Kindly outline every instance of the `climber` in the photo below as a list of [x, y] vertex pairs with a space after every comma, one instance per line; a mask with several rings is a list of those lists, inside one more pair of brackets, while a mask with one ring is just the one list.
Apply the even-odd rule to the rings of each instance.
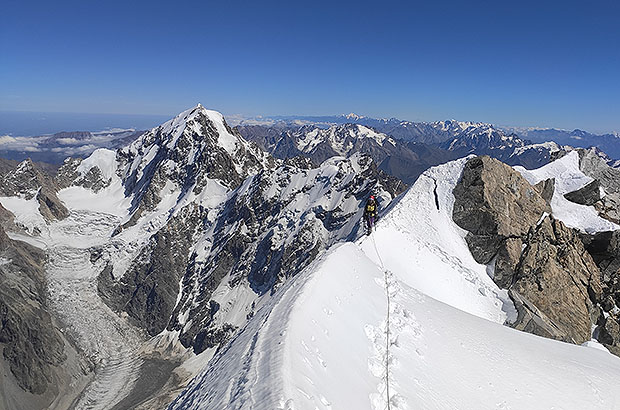
[[377, 210], [377, 204], [374, 195], [370, 195], [370, 196], [366, 203], [364, 211], [364, 219], [366, 226], [367, 230], [367, 234], [370, 235], [374, 226], [376, 220]]

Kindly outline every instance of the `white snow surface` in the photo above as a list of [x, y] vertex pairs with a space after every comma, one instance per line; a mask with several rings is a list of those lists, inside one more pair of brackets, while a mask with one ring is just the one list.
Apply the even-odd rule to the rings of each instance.
[[22, 196], [14, 197], [0, 197], [0, 202], [2, 206], [14, 214], [15, 218], [15, 223], [19, 226], [23, 227], [28, 233], [32, 235], [47, 230], [47, 225], [39, 210], [39, 204], [35, 195], [30, 200], [26, 199]]
[[82, 161], [78, 167], [78, 171], [83, 175], [87, 173], [92, 168], [97, 166], [106, 180], [111, 179], [115, 173], [117, 168], [116, 155], [116, 151], [103, 148], [96, 150], [88, 157]]
[[551, 201], [552, 215], [570, 227], [580, 229], [586, 232], [590, 233], [620, 229], [620, 226], [600, 217], [593, 206], [580, 205], [567, 200], [564, 195], [579, 189], [590, 183], [593, 179], [582, 172], [579, 167], [579, 156], [577, 151], [572, 151], [563, 157], [535, 170], [529, 170], [518, 166], [514, 168], [521, 173], [527, 181], [533, 185], [549, 178], [555, 178], [555, 190]]
[[[468, 250], [461, 231], [451, 220], [453, 201], [452, 190], [460, 175], [465, 159], [428, 170], [405, 195], [382, 218], [373, 234], [356, 242], [336, 245], [264, 302], [239, 336], [222, 350], [171, 405], [170, 409], [386, 409], [389, 401], [391, 409], [620, 409], [620, 390], [616, 387], [620, 373], [620, 359], [591, 344], [578, 346], [542, 338], [503, 326], [503, 321], [514, 313], [512, 305], [486, 274], [486, 266], [475, 264]], [[433, 190], [436, 181], [439, 210], [435, 205]]]

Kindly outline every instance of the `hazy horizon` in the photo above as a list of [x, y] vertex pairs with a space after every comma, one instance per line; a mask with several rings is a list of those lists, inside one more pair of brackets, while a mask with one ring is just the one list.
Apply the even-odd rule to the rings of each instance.
[[[129, 114], [107, 113], [50, 112], [10, 111], [0, 110], [0, 135], [23, 136], [31, 136], [52, 134], [64, 131], [88, 131], [95, 132], [117, 128], [143, 130], [151, 129], [176, 116], [179, 113], [161, 114]], [[420, 119], [416, 120], [408, 118], [386, 117], [375, 117], [357, 112], [353, 113], [372, 118], [396, 118], [400, 120], [419, 122], [425, 122], [442, 121], [452, 119], [459, 121], [466, 121], [490, 123], [498, 127], [529, 128], [533, 127], [563, 129], [573, 131], [575, 128], [596, 134], [607, 134], [619, 131], [613, 129], [609, 130], [591, 129], [584, 127], [578, 127], [570, 128], [558, 126], [545, 126], [538, 124], [495, 124], [489, 121], [477, 119], [453, 118]], [[354, 111], [326, 114], [272, 114], [246, 115], [234, 113], [222, 113], [227, 119], [238, 119], [288, 117], [325, 117], [345, 115]]]

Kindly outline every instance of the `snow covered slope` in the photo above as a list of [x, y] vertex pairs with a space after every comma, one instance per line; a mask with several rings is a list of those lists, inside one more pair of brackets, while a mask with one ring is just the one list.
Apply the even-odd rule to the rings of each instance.
[[575, 346], [523, 333], [501, 325], [514, 309], [504, 293], [489, 279], [484, 266], [476, 264], [469, 253], [461, 231], [451, 220], [453, 200], [452, 190], [460, 175], [465, 159], [430, 170], [388, 211], [373, 234], [358, 241], [335, 246], [282, 288], [260, 308], [241, 334], [223, 349], [170, 407], [174, 409], [200, 408], [275, 409], [386, 409], [389, 401], [391, 409], [620, 409], [620, 393], [616, 381], [620, 375], [620, 360], [591, 341], [587, 346]]
[[594, 207], [577, 204], [566, 199], [564, 195], [582, 188], [594, 180], [581, 171], [579, 165], [579, 155], [577, 151], [571, 151], [567, 155], [540, 168], [533, 170], [527, 170], [522, 167], [515, 167], [531, 185], [549, 178], [555, 178], [555, 188], [551, 203], [553, 216], [560, 220], [570, 227], [577, 228], [589, 233], [618, 230], [620, 226], [600, 217]]

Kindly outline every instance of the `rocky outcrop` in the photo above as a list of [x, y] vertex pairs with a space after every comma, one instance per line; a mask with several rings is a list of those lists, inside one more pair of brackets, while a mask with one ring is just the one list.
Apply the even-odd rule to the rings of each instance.
[[598, 180], [593, 180], [593, 181], [581, 188], [575, 191], [565, 194], [564, 197], [568, 200], [575, 203], [583, 205], [591, 206], [601, 199], [600, 190], [600, 184]]
[[515, 321], [510, 324], [513, 328], [533, 334], [544, 337], [567, 342], [571, 341], [563, 330], [531, 302], [513, 289], [509, 289], [508, 293], [515, 306], [517, 313], [517, 317]]
[[14, 215], [0, 204], [0, 228], [2, 228], [6, 231], [10, 231], [15, 229], [14, 219]]
[[47, 186], [43, 186], [38, 192], [36, 198], [39, 204], [39, 210], [41, 214], [47, 221], [60, 220], [64, 219], [69, 215], [69, 211], [59, 199], [54, 191]]
[[550, 179], [542, 182], [533, 187], [511, 168], [487, 157], [476, 157], [467, 162], [460, 180], [454, 190], [455, 202], [453, 214], [454, 221], [469, 232], [466, 238], [473, 256], [480, 263], [494, 263], [494, 281], [501, 287], [507, 289], [518, 311], [518, 317], [512, 327], [543, 336], [575, 343], [583, 343], [591, 338], [592, 324], [599, 320], [600, 314], [597, 305], [603, 295], [600, 270], [581, 242], [579, 233], [550, 216], [549, 202], [553, 195], [554, 180]]
[[526, 246], [522, 253], [511, 289], [522, 295], [553, 321], [569, 340], [579, 344], [591, 339], [591, 312], [602, 294], [600, 279], [600, 271], [589, 254], [585, 250], [577, 233], [559, 221], [547, 216], [541, 223], [531, 230], [526, 240]]
[[609, 221], [620, 225], [620, 193], [613, 193], [604, 196], [601, 200], [595, 203], [594, 206], [597, 211], [602, 218], [609, 220]]
[[550, 178], [545, 180], [541, 181], [534, 186], [534, 188], [547, 203], [550, 204], [554, 194], [555, 190], [555, 178]]
[[611, 351], [617, 352], [620, 356], [620, 341], [614, 336], [617, 323], [620, 321], [620, 230], [615, 231], [600, 232], [593, 235], [585, 234], [580, 235], [585, 247], [601, 271], [602, 275], [602, 295], [600, 303], [601, 308], [606, 313], [598, 315], [598, 326], [595, 331], [599, 336], [599, 340]]
[[539, 221], [544, 212], [550, 212], [550, 206], [541, 194], [545, 189], [548, 197], [551, 183], [534, 188], [517, 172], [510, 167], [490, 157], [476, 157], [466, 163], [461, 179], [454, 189], [455, 202], [453, 210], [453, 219], [457, 225], [469, 232], [466, 238], [469, 248], [477, 262], [487, 264], [497, 255], [495, 274], [499, 285], [505, 287], [510, 285], [518, 259], [522, 242], [531, 227]]
[[612, 167], [601, 157], [600, 153], [601, 152], [594, 148], [589, 149], [579, 149], [579, 166], [581, 171], [586, 175], [598, 181], [608, 194], [613, 193], [620, 193], [620, 170]]
[[[591, 185], [597, 184], [601, 187], [598, 200], [595, 201], [589, 200], [586, 205], [593, 205], [601, 217], [619, 225], [620, 223], [620, 169], [614, 168], [609, 164], [602, 153], [594, 148], [589, 149], [578, 149], [580, 170], [586, 175], [594, 179]], [[596, 191], [592, 189], [591, 199], [595, 199]], [[586, 186], [581, 190], [566, 195], [578, 194], [578, 192], [583, 190], [590, 186]]]

